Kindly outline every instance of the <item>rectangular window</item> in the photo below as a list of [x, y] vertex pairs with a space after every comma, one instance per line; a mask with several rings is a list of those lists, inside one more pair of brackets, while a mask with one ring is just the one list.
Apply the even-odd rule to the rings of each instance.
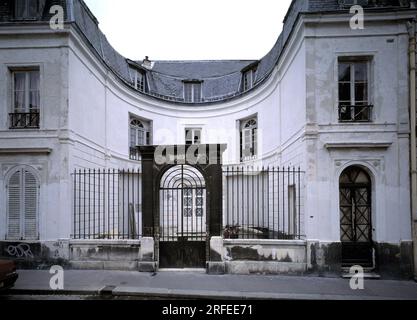
[[254, 68], [243, 72], [242, 81], [242, 88], [243, 92], [248, 91], [248, 90], [252, 89], [255, 81], [256, 73], [256, 69]]
[[10, 114], [10, 129], [33, 129], [39, 128], [40, 122], [40, 74], [39, 70], [31, 70], [29, 71], [15, 71], [12, 73], [13, 85], [13, 102], [12, 111]]
[[344, 60], [340, 59], [338, 67], [338, 78], [339, 100], [339, 121], [344, 122], [367, 122], [371, 121], [371, 112], [373, 107], [370, 103], [369, 94], [369, 60], [362, 59], [352, 60]]
[[200, 218], [204, 216], [204, 206], [205, 208], [204, 199], [204, 190], [202, 189], [184, 189], [183, 194], [183, 215], [187, 218], [198, 217]]
[[146, 92], [146, 74], [142, 72], [138, 71], [136, 71], [135, 74], [134, 84], [136, 89], [137, 90], [141, 92]]
[[39, 0], [15, 0], [15, 18], [18, 19], [36, 19], [38, 15], [39, 11]]
[[185, 144], [188, 145], [196, 145], [201, 144], [202, 130], [198, 128], [189, 128], [185, 129]]
[[202, 101], [202, 83], [200, 82], [184, 82], [184, 101], [186, 102], [193, 103], [197, 103]]

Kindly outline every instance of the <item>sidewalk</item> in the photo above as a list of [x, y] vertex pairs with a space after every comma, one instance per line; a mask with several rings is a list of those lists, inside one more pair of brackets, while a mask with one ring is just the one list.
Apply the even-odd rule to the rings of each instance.
[[44, 295], [55, 294], [92, 295], [104, 294], [118, 296], [128, 296], [152, 298], [183, 299], [257, 299], [268, 300], [272, 299], [331, 300], [397, 299], [404, 300], [417, 300], [417, 283], [404, 281], [365, 280], [365, 290], [350, 290], [349, 280], [341, 279], [305, 277], [270, 276], [261, 276], [255, 275], [249, 276], [227, 275], [217, 276], [194, 272], [161, 272], [154, 275], [145, 273], [113, 271], [65, 271], [64, 280], [65, 290], [61, 292], [52, 292], [49, 286], [51, 276], [48, 271], [26, 271], [20, 270], [19, 278], [11, 294], [40, 294]]

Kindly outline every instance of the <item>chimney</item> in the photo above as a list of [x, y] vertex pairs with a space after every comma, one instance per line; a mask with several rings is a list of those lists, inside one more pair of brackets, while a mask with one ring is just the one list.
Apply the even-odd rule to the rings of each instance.
[[147, 69], [152, 69], [153, 67], [153, 63], [154, 62], [150, 61], [148, 56], [147, 55], [143, 61], [142, 66]]

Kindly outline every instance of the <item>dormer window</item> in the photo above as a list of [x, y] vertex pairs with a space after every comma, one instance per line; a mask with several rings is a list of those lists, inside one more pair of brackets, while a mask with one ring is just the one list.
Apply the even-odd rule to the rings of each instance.
[[366, 6], [367, 6], [369, 1], [367, 0], [339, 0], [339, 5], [343, 8], [349, 8], [355, 5]]
[[135, 73], [134, 79], [134, 83], [135, 89], [141, 92], [146, 92], [147, 85], [146, 82], [146, 73], [138, 70]]
[[242, 72], [242, 91], [245, 92], [253, 88], [255, 81], [257, 68], [255, 67], [253, 67]]
[[188, 103], [197, 103], [202, 101], [202, 82], [198, 81], [185, 81], [184, 84], [184, 101]]
[[34, 0], [15, 0], [15, 19], [24, 20], [31, 20], [36, 19], [39, 15], [42, 5], [42, 1], [44, 4], [44, 1]]

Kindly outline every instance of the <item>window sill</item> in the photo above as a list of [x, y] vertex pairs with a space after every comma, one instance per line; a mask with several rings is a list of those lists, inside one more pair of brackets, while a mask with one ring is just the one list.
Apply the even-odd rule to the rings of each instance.
[[325, 144], [325, 148], [329, 150], [336, 149], [388, 149], [392, 146], [392, 142], [330, 142]]
[[5, 154], [50, 154], [52, 153], [52, 149], [50, 148], [3, 148], [5, 149], [0, 148], [0, 154], [4, 155]]
[[258, 160], [258, 157], [256, 156], [253, 157], [245, 159], [241, 159], [240, 162], [240, 163], [245, 164], [243, 163], [248, 163], [253, 162]]
[[36, 132], [41, 130], [40, 127], [28, 128], [17, 128], [9, 127], [9, 130], [12, 131], [32, 131]]
[[370, 124], [375, 123], [371, 120], [366, 120], [360, 121], [349, 120], [343, 121], [345, 120], [338, 120], [338, 123], [341, 124]]

